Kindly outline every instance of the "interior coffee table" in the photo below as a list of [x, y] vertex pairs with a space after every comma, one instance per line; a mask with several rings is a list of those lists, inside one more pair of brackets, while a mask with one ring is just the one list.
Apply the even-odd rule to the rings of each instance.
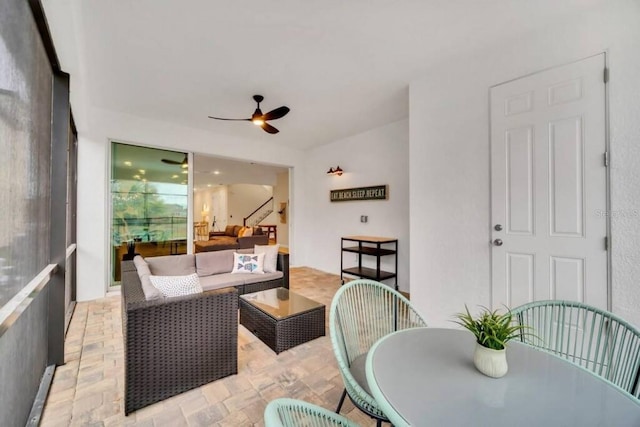
[[275, 288], [248, 294], [241, 295], [239, 300], [240, 314], [240, 323], [277, 353], [281, 352], [319, 337], [325, 335], [325, 306], [317, 302], [284, 288]]

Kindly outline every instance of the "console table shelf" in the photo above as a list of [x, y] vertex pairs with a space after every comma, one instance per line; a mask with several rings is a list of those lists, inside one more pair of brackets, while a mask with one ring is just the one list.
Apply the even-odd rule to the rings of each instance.
[[[341, 277], [343, 285], [344, 283], [344, 274], [379, 281], [390, 279], [395, 279], [394, 288], [398, 290], [397, 273], [397, 266], [398, 262], [397, 255], [397, 239], [392, 238], [369, 236], [348, 236], [341, 239]], [[395, 271], [392, 272], [381, 270], [380, 265], [382, 256], [394, 256], [395, 266]], [[345, 252], [358, 254], [358, 266], [354, 267], [344, 267], [343, 256]], [[375, 257], [376, 263], [376, 268], [364, 267], [362, 264], [363, 255], [368, 256]], [[351, 246], [355, 242], [358, 246]], [[386, 245], [383, 249], [382, 245]], [[347, 246], [344, 245], [347, 241]]]
[[356, 247], [346, 247], [342, 249], [345, 252], [362, 253], [360, 254], [378, 256], [391, 255], [397, 252], [394, 250], [380, 248], [363, 246], [362, 248]]

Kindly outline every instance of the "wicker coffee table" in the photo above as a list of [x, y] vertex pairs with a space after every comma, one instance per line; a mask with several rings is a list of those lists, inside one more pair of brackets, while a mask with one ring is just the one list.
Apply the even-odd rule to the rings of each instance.
[[319, 337], [325, 335], [325, 306], [317, 302], [284, 288], [276, 288], [248, 294], [241, 295], [239, 300], [240, 314], [240, 323], [277, 353], [281, 352]]

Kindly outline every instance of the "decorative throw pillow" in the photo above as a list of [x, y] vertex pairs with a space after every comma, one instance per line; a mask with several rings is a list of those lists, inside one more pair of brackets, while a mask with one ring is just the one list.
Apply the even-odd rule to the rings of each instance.
[[243, 232], [242, 237], [248, 237], [253, 235], [253, 228], [251, 227], [244, 227], [244, 231]]
[[200, 284], [198, 277], [196, 273], [184, 276], [154, 276], [152, 275], [149, 277], [152, 284], [166, 297], [173, 297], [194, 294], [204, 292]]
[[280, 244], [274, 245], [254, 245], [254, 254], [264, 254], [264, 273], [272, 273], [277, 271], [277, 260], [279, 248]]
[[243, 237], [246, 230], [246, 227], [241, 227], [237, 234], [237, 237]]
[[224, 235], [225, 234], [226, 236], [233, 237], [234, 235], [234, 230], [235, 226], [233, 225], [227, 225], [225, 229]]
[[231, 272], [232, 274], [239, 273], [243, 273], [264, 274], [263, 266], [265, 254], [243, 254], [235, 252], [234, 255], [234, 266]]

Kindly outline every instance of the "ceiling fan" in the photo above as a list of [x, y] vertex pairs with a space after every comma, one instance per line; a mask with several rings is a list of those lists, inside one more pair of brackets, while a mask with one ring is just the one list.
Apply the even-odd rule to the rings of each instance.
[[254, 95], [253, 100], [257, 103], [257, 107], [254, 112], [251, 118], [241, 119], [233, 119], [208, 116], [210, 118], [218, 120], [233, 121], [249, 121], [260, 127], [266, 132], [274, 135], [280, 131], [266, 122], [284, 117], [290, 110], [287, 106], [282, 106], [273, 110], [263, 114], [260, 108], [260, 104], [264, 98], [262, 95]]
[[183, 168], [188, 168], [188, 154], [185, 154], [185, 158], [181, 161], [177, 161], [169, 159], [161, 159], [162, 162], [168, 164], [175, 165], [179, 165]]

